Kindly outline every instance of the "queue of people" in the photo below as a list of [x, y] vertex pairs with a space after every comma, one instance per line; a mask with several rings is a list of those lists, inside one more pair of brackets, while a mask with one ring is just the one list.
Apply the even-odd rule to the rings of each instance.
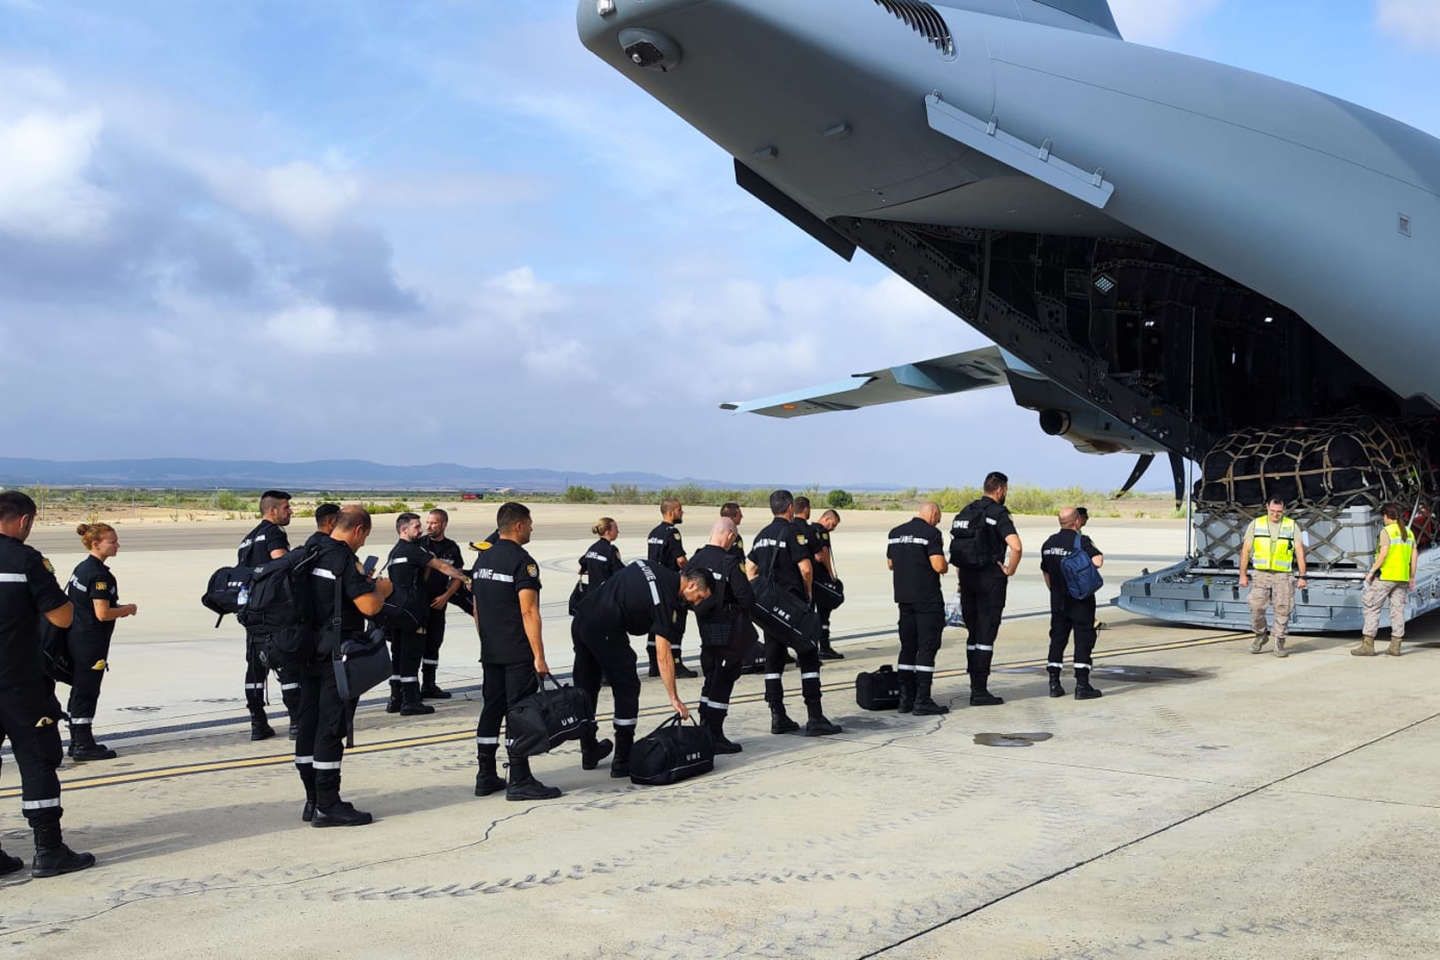
[[[507, 712], [550, 677], [540, 605], [540, 566], [526, 549], [535, 525], [525, 505], [505, 502], [468, 572], [442, 509], [395, 518], [396, 540], [382, 569], [358, 558], [374, 527], [364, 507], [321, 503], [314, 512], [316, 528], [299, 551], [290, 550], [291, 496], [271, 489], [260, 498], [261, 522], [238, 544], [237, 565], [257, 575], [280, 564], [299, 577], [311, 627], [284, 642], [263, 625], [246, 628], [244, 690], [254, 740], [276, 736], [265, 715], [269, 674], [277, 673], [304, 796], [301, 819], [317, 827], [366, 825], [374, 819], [342, 799], [340, 771], [356, 700], [344, 696], [334, 663], [341, 651], [363, 648], [380, 624], [393, 666], [387, 711], [406, 717], [434, 712], [424, 701], [451, 697], [435, 682], [448, 607], [455, 604], [472, 616], [480, 639], [483, 700], [476, 727], [476, 795], [532, 802], [562, 795], [536, 778], [523, 751], [508, 749], [505, 776], [497, 764]], [[593, 771], [608, 757], [610, 777], [627, 777], [639, 714], [640, 676], [631, 637], [646, 636], [650, 675], [661, 679], [671, 707], [682, 719], [691, 717], [676, 680], [695, 676], [680, 660], [687, 619], [694, 614], [704, 677], [698, 712], [719, 754], [739, 753], [744, 748], [725, 734], [733, 691], [747, 659], [763, 645], [764, 689], [772, 734], [835, 735], [843, 730], [824, 715], [821, 661], [837, 659], [816, 589], [843, 595], [830, 536], [842, 519], [833, 509], [811, 524], [809, 500], [778, 489], [769, 498], [771, 519], [745, 551], [740, 504], [723, 504], [704, 545], [687, 557], [680, 532], [685, 506], [672, 498], [661, 503], [662, 522], [647, 536], [647, 557], [626, 564], [615, 544], [621, 530], [613, 518], [603, 516], [591, 530], [598, 539], [577, 558], [577, 583], [569, 599], [575, 682], [595, 711], [604, 685], [611, 691], [613, 739], [600, 740], [595, 724], [581, 732], [581, 768]], [[104, 522], [77, 527], [86, 554], [62, 590], [48, 561], [25, 544], [38, 511], [28, 495], [0, 491], [0, 739], [9, 738], [22, 779], [22, 810], [36, 836], [32, 875], [43, 878], [89, 867], [95, 858], [66, 847], [60, 831], [60, 722], [69, 721], [71, 758], [79, 763], [114, 759], [116, 752], [95, 740], [94, 721], [116, 621], [138, 615], [137, 605], [121, 603], [118, 582], [108, 563], [121, 549], [117, 532]], [[966, 658], [972, 707], [1001, 705], [988, 684], [1010, 581], [1025, 551], [1006, 504], [1008, 477], [995, 471], [984, 480], [983, 495], [954, 516], [946, 551], [938, 505], [929, 502], [888, 534], [886, 551], [898, 612], [899, 713], [938, 717], [951, 709], [934, 698], [934, 678], [946, 617], [940, 579], [955, 568], [967, 638]], [[1050, 595], [1049, 695], [1062, 698], [1065, 653], [1070, 647], [1075, 700], [1102, 697], [1091, 681], [1102, 552], [1084, 532], [1085, 509], [1067, 506], [1040, 551], [1040, 571]], [[1306, 534], [1276, 499], [1244, 534], [1239, 584], [1251, 586], [1255, 654], [1274, 641], [1276, 656], [1287, 657], [1287, 629], [1296, 588], [1306, 589]], [[1356, 656], [1374, 656], [1381, 610], [1388, 603], [1393, 626], [1388, 654], [1402, 653], [1408, 592], [1414, 588], [1419, 556], [1399, 505], [1389, 504], [1364, 594], [1365, 628]], [[73, 668], [69, 702], [62, 712], [42, 663], [42, 626], [65, 632], [65, 652]], [[806, 722], [791, 719], [785, 706], [784, 672], [797, 663]], [[0, 851], [0, 876], [24, 865]], [[810, 632], [786, 629], [809, 613], [817, 624]]]

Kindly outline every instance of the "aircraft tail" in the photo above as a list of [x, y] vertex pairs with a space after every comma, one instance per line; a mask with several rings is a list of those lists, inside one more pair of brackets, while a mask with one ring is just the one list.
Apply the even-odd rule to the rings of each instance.
[[1092, 24], [1119, 38], [1120, 32], [1107, 0], [1037, 0], [1038, 3], [1051, 7]]
[[[1042, 22], [1052, 26], [1068, 26], [1073, 29], [1084, 29], [1081, 24], [1088, 24], [1117, 38], [1121, 35], [1107, 0], [1013, 0], [1014, 12], [1001, 10], [999, 4], [991, 2], [978, 3], [973, 0], [936, 0], [943, 5], [1024, 21]], [[894, 4], [894, 0], [875, 0], [882, 5]], [[1055, 17], [1055, 10], [1066, 16]]]

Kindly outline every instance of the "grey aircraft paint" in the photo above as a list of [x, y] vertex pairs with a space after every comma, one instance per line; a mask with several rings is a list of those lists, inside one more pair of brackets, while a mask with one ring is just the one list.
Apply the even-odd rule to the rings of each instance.
[[[1357, 406], [1381, 418], [1440, 414], [1440, 141], [1402, 123], [1319, 92], [1259, 74], [1123, 41], [1105, 0], [580, 0], [576, 19], [583, 44], [734, 157], [739, 184], [842, 257], [862, 248], [991, 339], [1027, 374], [1008, 377], [1078, 448], [1109, 452], [1087, 434], [1101, 427], [1136, 438], [1123, 448], [1196, 459], [1226, 433], [1289, 420], [1307, 420]], [[798, 398], [817, 408], [842, 409], [941, 392], [934, 360], [876, 373], [838, 398], [833, 388], [735, 406], [779, 416]], [[1051, 396], [1041, 399], [1032, 385], [1047, 381]]]

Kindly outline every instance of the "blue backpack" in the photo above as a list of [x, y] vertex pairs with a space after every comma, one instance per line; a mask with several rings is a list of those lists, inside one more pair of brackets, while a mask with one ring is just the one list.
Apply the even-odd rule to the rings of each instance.
[[1073, 552], [1060, 562], [1068, 594], [1072, 599], [1081, 600], [1093, 597], [1104, 586], [1103, 578], [1090, 557], [1083, 548], [1083, 541], [1080, 533], [1076, 532]]

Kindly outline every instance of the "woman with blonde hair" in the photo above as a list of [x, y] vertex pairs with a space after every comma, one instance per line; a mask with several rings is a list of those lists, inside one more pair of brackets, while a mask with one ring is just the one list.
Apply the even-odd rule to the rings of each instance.
[[109, 648], [116, 620], [136, 615], [138, 609], [135, 604], [121, 605], [115, 578], [105, 562], [116, 555], [119, 548], [118, 535], [113, 527], [105, 523], [79, 524], [76, 531], [89, 555], [75, 568], [66, 590], [76, 612], [68, 637], [68, 648], [75, 669], [68, 706], [71, 739], [68, 756], [77, 761], [114, 759], [117, 753], [94, 740], [93, 723], [101, 685], [108, 666]]

